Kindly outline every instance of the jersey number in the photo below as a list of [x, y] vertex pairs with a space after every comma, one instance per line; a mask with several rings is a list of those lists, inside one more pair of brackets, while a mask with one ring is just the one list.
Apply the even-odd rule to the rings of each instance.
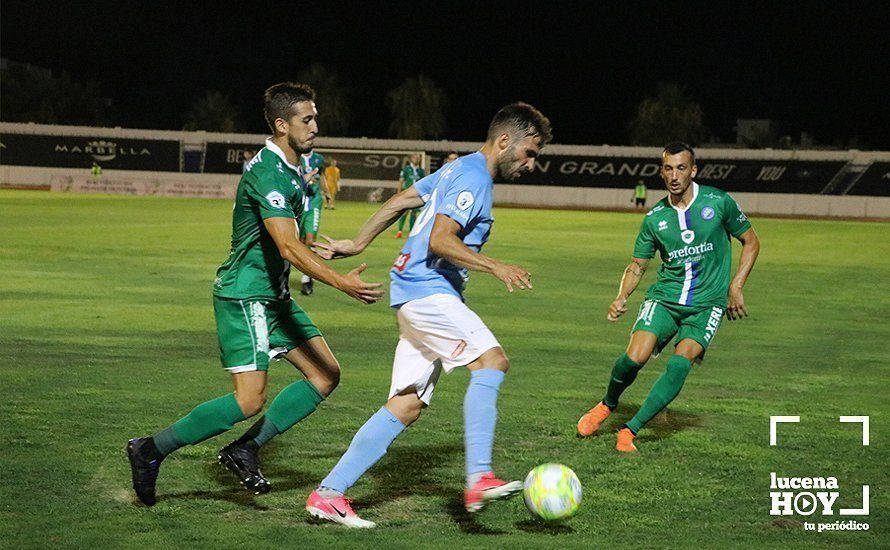
[[434, 218], [436, 210], [436, 202], [438, 189], [435, 189], [426, 204], [410, 233], [409, 236], [414, 236], [420, 233], [427, 224]]

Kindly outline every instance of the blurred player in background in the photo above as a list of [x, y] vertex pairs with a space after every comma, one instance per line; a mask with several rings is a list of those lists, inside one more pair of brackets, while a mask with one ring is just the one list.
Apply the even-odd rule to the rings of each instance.
[[[411, 155], [408, 161], [402, 169], [399, 180], [400, 190], [404, 190], [409, 188], [422, 178], [425, 177], [425, 170], [419, 165], [420, 159], [420, 155], [415, 153]], [[411, 209], [410, 212], [406, 212], [399, 218], [398, 227], [396, 238], [401, 238], [403, 234], [403, 230], [406, 220], [410, 219], [408, 226], [409, 234], [416, 220], [417, 214], [419, 209]]]
[[324, 338], [303, 310], [292, 300], [287, 286], [291, 264], [363, 303], [374, 303], [383, 295], [379, 285], [360, 280], [365, 264], [345, 275], [332, 270], [298, 240], [298, 219], [303, 210], [304, 189], [303, 170], [298, 165], [300, 152], [310, 151], [318, 130], [313, 89], [301, 84], [281, 83], [267, 89], [264, 96], [264, 115], [274, 135], [254, 158], [238, 184], [233, 211], [231, 253], [220, 267], [212, 290], [221, 364], [230, 374], [235, 391], [197, 406], [189, 414], [151, 437], [130, 439], [126, 449], [131, 466], [133, 487], [140, 502], [152, 507], [156, 500], [156, 481], [162, 459], [185, 445], [194, 445], [230, 429], [233, 425], [259, 413], [266, 400], [267, 370], [271, 356], [283, 356], [307, 377], [287, 386], [276, 396], [265, 414], [241, 438], [219, 451], [219, 462], [237, 475], [244, 487], [258, 494], [268, 492], [271, 487], [260, 471], [257, 453], [259, 447], [305, 418], [338, 385], [340, 367]]
[[635, 207], [637, 211], [641, 211], [645, 208], [647, 197], [647, 189], [644, 180], [639, 180], [635, 187], [634, 192], [633, 202], [635, 203]]
[[[310, 150], [300, 155], [300, 162], [305, 174], [310, 178], [307, 184], [307, 189], [304, 201], [304, 211], [302, 221], [300, 225], [300, 238], [307, 247], [311, 247], [314, 243], [319, 230], [321, 214], [324, 202], [330, 199], [326, 184], [324, 173], [324, 157], [319, 153]], [[301, 278], [301, 294], [308, 296], [313, 293], [313, 280], [309, 275], [304, 273]]]
[[451, 151], [444, 157], [443, 158], [440, 167], [444, 165], [454, 161], [455, 159], [456, 161], [459, 156], [459, 154], [455, 151]]
[[507, 264], [480, 253], [490, 234], [493, 180], [497, 178], [511, 181], [532, 170], [540, 149], [552, 139], [549, 120], [535, 108], [522, 102], [501, 108], [491, 122], [485, 144], [478, 152], [462, 157], [390, 198], [363, 226], [354, 240], [332, 241], [317, 245], [324, 257], [343, 257], [360, 253], [404, 212], [423, 206], [421, 214], [391, 271], [391, 305], [396, 311], [400, 333], [393, 363], [392, 381], [387, 402], [359, 429], [343, 457], [308, 498], [306, 508], [313, 516], [353, 527], [374, 527], [375, 523], [359, 518], [343, 494], [384, 455], [395, 438], [420, 417], [421, 411], [429, 404], [440, 374], [464, 365], [472, 372], [464, 401], [466, 468], [465, 508], [471, 513], [480, 510], [487, 502], [508, 497], [522, 490], [522, 481], [504, 482], [492, 473], [492, 454], [499, 388], [510, 364], [497, 339], [474, 312], [465, 305], [462, 297], [469, 270], [490, 273], [503, 282], [509, 291], [531, 288], [530, 273], [520, 266]]
[[[655, 284], [649, 288], [631, 332], [631, 339], [626, 351], [614, 364], [606, 393], [602, 400], [579, 420], [577, 427], [580, 436], [591, 436], [618, 405], [619, 398], [651, 356], [656, 355], [674, 339], [675, 348], [664, 372], [654, 385], [636, 415], [619, 429], [616, 446], [617, 451], [635, 452], [634, 440], [638, 432], [678, 395], [694, 362], [700, 362], [718, 329], [725, 311], [730, 321], [748, 316], [742, 291], [760, 250], [758, 237], [744, 213], [730, 195], [718, 189], [699, 185], [693, 181], [697, 171], [693, 149], [688, 144], [677, 142], [666, 146], [662, 154], [661, 175], [669, 193], [646, 214], [635, 244], [632, 261], [624, 271], [617, 297], [609, 307], [607, 319], [614, 322], [626, 312], [626, 302], [638, 285], [657, 250], [662, 260]], [[742, 242], [741, 258], [735, 277], [730, 281], [732, 257], [731, 236]]]
[[328, 192], [328, 197], [326, 197], [326, 207], [332, 210], [335, 209], [335, 202], [336, 196], [340, 188], [340, 170], [336, 159], [331, 158], [324, 172], [324, 178]]

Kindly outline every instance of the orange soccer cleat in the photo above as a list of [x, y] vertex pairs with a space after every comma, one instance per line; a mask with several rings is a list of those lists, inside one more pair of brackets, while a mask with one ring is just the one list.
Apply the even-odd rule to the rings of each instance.
[[580, 418], [577, 425], [578, 434], [583, 437], [588, 437], [597, 431], [601, 425], [613, 411], [601, 401]]
[[616, 450], [627, 453], [636, 452], [638, 451], [633, 442], [636, 436], [629, 428], [625, 427], [618, 431], [616, 445]]

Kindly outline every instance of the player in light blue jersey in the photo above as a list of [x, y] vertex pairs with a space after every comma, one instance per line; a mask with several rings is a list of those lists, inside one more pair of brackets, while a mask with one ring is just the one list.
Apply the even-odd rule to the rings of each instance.
[[492, 120], [484, 146], [479, 151], [456, 160], [394, 196], [365, 223], [354, 240], [330, 240], [316, 249], [325, 258], [347, 257], [360, 253], [404, 212], [422, 205], [423, 209], [391, 271], [391, 305], [396, 311], [401, 335], [395, 353], [389, 399], [356, 433], [347, 451], [306, 502], [310, 515], [352, 527], [375, 527], [374, 523], [358, 517], [343, 494], [384, 455], [397, 436], [416, 420], [429, 403], [440, 374], [464, 365], [472, 372], [464, 403], [467, 484], [463, 501], [468, 512], [478, 512], [487, 502], [512, 496], [522, 489], [521, 481], [504, 481], [493, 475], [491, 461], [499, 388], [510, 363], [495, 337], [478, 316], [465, 305], [462, 295], [470, 270], [490, 273], [503, 282], [509, 291], [531, 288], [530, 273], [520, 266], [504, 263], [479, 252], [491, 234], [493, 179], [512, 181], [532, 169], [541, 148], [552, 139], [549, 120], [531, 105], [516, 102], [501, 109]]

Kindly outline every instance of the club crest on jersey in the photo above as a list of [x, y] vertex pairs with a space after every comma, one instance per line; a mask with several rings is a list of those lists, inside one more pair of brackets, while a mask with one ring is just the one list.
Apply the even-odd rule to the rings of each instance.
[[666, 220], [660, 220], [658, 224], [658, 230], [661, 231], [667, 229], [668, 225]]
[[282, 194], [277, 191], [272, 191], [266, 195], [266, 199], [273, 208], [284, 209], [286, 208], [286, 202], [285, 198]]
[[683, 242], [687, 244], [692, 243], [695, 239], [695, 231], [687, 229], [681, 232], [681, 238]]
[[399, 255], [399, 256], [396, 260], [393, 265], [393, 269], [394, 269], [400, 272], [403, 272], [411, 257], [411, 253], [404, 253]]
[[469, 191], [464, 191], [459, 194], [456, 201], [456, 205], [461, 211], [466, 210], [471, 207], [474, 202], [473, 194]]
[[715, 212], [713, 208], [709, 206], [706, 206], [702, 208], [701, 213], [701, 217], [705, 220], [709, 220], [713, 218], [715, 214]]

